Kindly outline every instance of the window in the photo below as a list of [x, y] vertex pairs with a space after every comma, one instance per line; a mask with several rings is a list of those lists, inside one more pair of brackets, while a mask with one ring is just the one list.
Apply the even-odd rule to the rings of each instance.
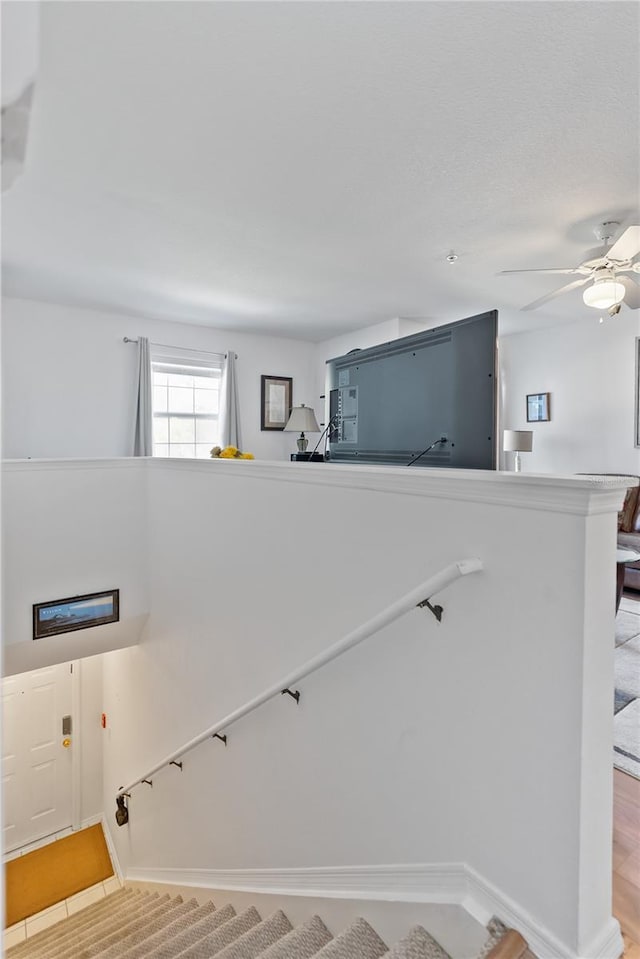
[[163, 457], [208, 458], [212, 447], [219, 444], [219, 404], [223, 359], [223, 355], [187, 350], [179, 350], [153, 346], [151, 355], [153, 424], [153, 455]]

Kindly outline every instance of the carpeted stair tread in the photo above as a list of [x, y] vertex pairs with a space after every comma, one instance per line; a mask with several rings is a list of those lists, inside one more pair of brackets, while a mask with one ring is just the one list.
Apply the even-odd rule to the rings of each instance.
[[189, 922], [193, 913], [198, 907], [198, 901], [194, 898], [186, 902], [180, 902], [173, 904], [171, 909], [167, 908], [148, 922], [139, 923], [137, 928], [132, 930], [126, 935], [121, 935], [114, 944], [100, 951], [99, 955], [100, 959], [120, 959], [125, 951], [146, 941], [152, 936], [159, 933], [163, 933], [172, 925], [174, 921], [178, 921], [182, 918]]
[[159, 898], [153, 906], [145, 910], [142, 915], [136, 915], [116, 930], [101, 930], [84, 942], [82, 948], [66, 952], [57, 959], [89, 959], [99, 956], [114, 944], [150, 924], [154, 924], [161, 919], [173, 913], [183, 902], [181, 896], [172, 899], [167, 895]]
[[221, 950], [217, 955], [218, 959], [252, 959], [263, 954], [264, 950], [268, 948], [290, 932], [293, 927], [283, 912], [280, 909], [241, 936], [237, 940]]
[[477, 959], [485, 959], [491, 951], [501, 940], [505, 935], [507, 931], [507, 927], [498, 918], [492, 918], [487, 927], [489, 935]]
[[388, 947], [369, 924], [363, 918], [358, 918], [352, 925], [321, 949], [316, 955], [317, 959], [379, 959], [388, 951]]
[[319, 916], [314, 916], [300, 926], [295, 928], [272, 946], [260, 954], [260, 959], [312, 959], [333, 937]]
[[48, 940], [56, 938], [60, 933], [61, 928], [68, 929], [78, 928], [88, 922], [93, 921], [101, 914], [107, 914], [111, 909], [135, 896], [140, 896], [140, 891], [122, 888], [115, 892], [77, 911], [69, 917], [59, 921], [10, 948], [6, 952], [7, 958], [15, 959], [27, 950], [30, 952], [45, 944]]
[[138, 895], [127, 899], [121, 908], [113, 908], [102, 913], [93, 919], [68, 931], [62, 929], [55, 942], [46, 944], [46, 950], [38, 955], [38, 959], [50, 959], [74, 944], [83, 942], [97, 931], [101, 930], [106, 933], [112, 930], [131, 917], [143, 913], [148, 906], [159, 899], [158, 894], [143, 891]]
[[[102, 911], [97, 915], [82, 923], [68, 928], [66, 924], [70, 920], [64, 920], [65, 928], [60, 928], [55, 938], [45, 943], [35, 952], [29, 952], [30, 959], [51, 959], [68, 945], [76, 941], [81, 941], [92, 930], [101, 928], [108, 929], [121, 917], [135, 914], [139, 910], [148, 902], [158, 898], [157, 894], [142, 892], [126, 899], [123, 905], [118, 904]], [[85, 910], [77, 915], [82, 916]]]
[[148, 914], [160, 900], [158, 893], [149, 893], [143, 892], [140, 897], [136, 897], [135, 903], [128, 905], [121, 911], [101, 916], [99, 921], [94, 924], [92, 923], [60, 938], [57, 942], [49, 947], [50, 951], [46, 953], [44, 959], [58, 959], [70, 949], [79, 950], [86, 942], [97, 935], [108, 935], [112, 932], [117, 931], [134, 919]]
[[30, 955], [41, 945], [57, 937], [60, 933], [61, 924], [65, 924], [63, 928], [68, 929], [78, 928], [86, 923], [91, 922], [102, 913], [106, 913], [115, 908], [129, 898], [139, 896], [141, 892], [128, 888], [122, 888], [80, 910], [69, 917], [60, 921], [10, 948], [6, 952], [7, 959], [17, 959], [22, 953], [29, 951]]
[[192, 946], [198, 943], [221, 927], [235, 918], [236, 912], [232, 905], [228, 904], [181, 932], [170, 942], [163, 942], [150, 945], [149, 949], [141, 955], [146, 959], [174, 959]]
[[[216, 910], [213, 901], [208, 901], [203, 904], [197, 906], [187, 914], [173, 919], [169, 926], [155, 933], [150, 935], [138, 944], [129, 947], [118, 953], [118, 959], [141, 959], [148, 954], [151, 949], [168, 944], [169, 940], [175, 941], [181, 932], [187, 931], [198, 923], [212, 914]], [[225, 921], [224, 916], [219, 922]], [[232, 917], [233, 911], [228, 917]], [[219, 913], [224, 911], [219, 909]]]
[[[280, 909], [263, 921], [254, 906], [237, 915], [230, 904], [217, 910], [211, 900], [199, 905], [195, 898], [184, 903], [182, 897], [123, 888], [7, 950], [7, 959], [363, 959], [451, 959], [448, 953], [422, 926], [416, 925], [389, 949], [367, 921], [360, 918], [335, 938], [317, 915], [295, 928]], [[487, 926], [488, 937], [476, 959], [486, 959], [493, 948], [506, 935], [516, 937], [523, 948], [527, 945], [518, 934], [508, 931], [500, 920], [494, 919]]]
[[193, 946], [177, 955], [181, 959], [209, 959], [238, 938], [261, 921], [261, 917], [255, 907], [250, 907], [221, 926], [216, 930], [205, 937]]
[[384, 959], [452, 959], [449, 955], [431, 935], [422, 926], [414, 926], [407, 935], [397, 943], [384, 955]]

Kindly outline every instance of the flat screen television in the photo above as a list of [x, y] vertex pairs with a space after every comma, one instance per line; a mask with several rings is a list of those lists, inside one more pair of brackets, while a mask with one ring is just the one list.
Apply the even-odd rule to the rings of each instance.
[[[406, 465], [413, 461], [412, 468], [429, 466], [495, 470], [497, 459], [496, 426], [497, 408], [497, 309], [362, 350], [356, 350], [328, 361], [329, 414], [331, 426], [328, 437], [328, 454], [331, 462]], [[432, 450], [419, 455], [434, 443]]]

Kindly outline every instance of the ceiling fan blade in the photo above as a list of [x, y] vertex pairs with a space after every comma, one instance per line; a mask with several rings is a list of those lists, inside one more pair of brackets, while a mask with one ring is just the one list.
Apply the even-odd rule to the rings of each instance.
[[507, 270], [499, 271], [498, 275], [518, 274], [529, 273], [563, 274], [573, 274], [579, 271], [577, 268], [557, 268], [553, 269], [536, 269], [514, 270]]
[[534, 309], [555, 298], [565, 293], [584, 285], [585, 283], [589, 282], [590, 277], [586, 276], [574, 281], [552, 292], [541, 297], [521, 308], [522, 311], [526, 311]]
[[640, 287], [636, 281], [630, 277], [616, 275], [616, 280], [625, 286], [624, 304], [631, 309], [640, 309]]
[[617, 260], [629, 260], [636, 256], [640, 251], [640, 225], [630, 225], [614, 244], [606, 252], [607, 258]]

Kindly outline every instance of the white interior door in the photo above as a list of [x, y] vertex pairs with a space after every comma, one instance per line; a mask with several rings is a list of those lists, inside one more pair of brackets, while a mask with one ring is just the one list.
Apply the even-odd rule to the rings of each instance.
[[2, 683], [3, 719], [2, 729], [3, 761], [3, 812], [4, 850], [9, 851], [72, 825], [72, 770], [73, 728], [67, 733], [67, 725], [62, 726], [66, 716], [71, 724], [72, 702], [72, 664], [66, 663], [7, 678]]

